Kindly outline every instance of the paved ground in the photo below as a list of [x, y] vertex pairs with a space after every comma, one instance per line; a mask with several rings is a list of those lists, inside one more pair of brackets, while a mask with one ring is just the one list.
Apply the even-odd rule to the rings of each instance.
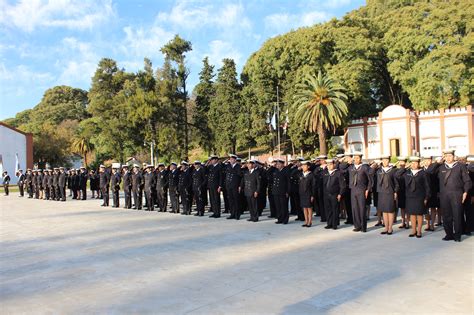
[[108, 208], [101, 208], [98, 200], [58, 202], [21, 199], [15, 194], [8, 197], [0, 196], [1, 221], [0, 282], [1, 313], [6, 314], [31, 313], [68, 314], [162, 313], [173, 314], [318, 314], [323, 313], [398, 314], [472, 314], [474, 310], [473, 246], [474, 238], [466, 238], [460, 243], [440, 241], [444, 234], [440, 229], [419, 239], [408, 238], [408, 231], [397, 230], [393, 236], [381, 236], [372, 221], [366, 234], [352, 232], [348, 225], [336, 231], [323, 229], [322, 223], [308, 229], [293, 221], [286, 226], [276, 225], [269, 219], [258, 223], [230, 220]]

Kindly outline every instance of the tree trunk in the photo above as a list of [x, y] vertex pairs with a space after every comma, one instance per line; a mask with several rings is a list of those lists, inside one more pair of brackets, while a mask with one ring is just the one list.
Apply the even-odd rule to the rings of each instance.
[[88, 168], [87, 167], [87, 152], [84, 152], [84, 167]]
[[323, 155], [327, 155], [327, 151], [326, 136], [325, 131], [322, 126], [323, 125], [319, 125], [318, 128], [318, 134], [319, 142], [320, 154]]

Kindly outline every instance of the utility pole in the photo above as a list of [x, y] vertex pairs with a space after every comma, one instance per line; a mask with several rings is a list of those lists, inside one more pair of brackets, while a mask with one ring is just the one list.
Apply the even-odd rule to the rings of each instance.
[[279, 88], [277, 84], [277, 119], [276, 125], [277, 129], [277, 133], [278, 151], [278, 155], [281, 159], [281, 151], [280, 134], [280, 118], [279, 114], [280, 110], [279, 105]]

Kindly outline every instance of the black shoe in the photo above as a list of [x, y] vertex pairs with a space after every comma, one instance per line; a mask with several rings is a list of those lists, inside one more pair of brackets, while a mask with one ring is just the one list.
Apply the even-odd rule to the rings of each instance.
[[240, 216], [234, 218], [237, 220], [240, 220]]
[[284, 222], [278, 221], [276, 222], [274, 223], [276, 224], [282, 224]]
[[332, 227], [328, 225], [323, 228], [327, 229], [331, 229]]
[[393, 234], [393, 230], [392, 232], [387, 232], [387, 235], [392, 235]]
[[365, 229], [361, 229], [361, 232], [366, 233], [368, 231]]
[[235, 219], [235, 216], [230, 216], [225, 219]]
[[353, 232], [359, 232], [362, 230], [359, 228], [355, 228], [354, 227]]
[[307, 227], [307, 224], [303, 224], [305, 225], [302, 225], [302, 227]]
[[[308, 228], [312, 226], [312, 225], [313, 224], [309, 224], [305, 226]], [[285, 224], [286, 224], [286, 223], [285, 222]]]
[[417, 235], [415, 234], [409, 234], [409, 237], [415, 237]]
[[351, 224], [352, 226], [353, 222], [349, 221], [345, 221], [344, 224]]
[[376, 225], [375, 223], [375, 226], [380, 226], [384, 225], [380, 222], [379, 221]]
[[388, 234], [388, 231], [384, 231], [379, 234], [383, 234], [382, 235]]
[[417, 233], [416, 237], [418, 238], [422, 238], [422, 235], [418, 235]]
[[332, 228], [333, 230], [337, 230], [338, 229], [337, 226]]
[[461, 239], [454, 239], [455, 242], [461, 242]]
[[267, 216], [267, 218], [276, 218], [274, 217], [270, 215], [271, 216]]
[[247, 221], [251, 222], [255, 221], [252, 219], [247, 219]]
[[199, 212], [195, 214], [193, 215], [195, 216], [200, 216]]
[[449, 241], [454, 240], [454, 238], [446, 236], [445, 237], [441, 239], [444, 241]]

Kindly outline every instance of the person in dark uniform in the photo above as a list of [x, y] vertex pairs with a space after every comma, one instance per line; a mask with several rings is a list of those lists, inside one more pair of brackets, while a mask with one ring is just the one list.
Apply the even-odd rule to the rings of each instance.
[[142, 190], [143, 178], [141, 170], [139, 166], [140, 165], [135, 164], [133, 168], [132, 181], [132, 190], [133, 200], [134, 204], [133, 209], [140, 210], [142, 209]]
[[32, 174], [32, 181], [33, 193], [34, 199], [38, 199], [39, 197], [39, 190], [37, 188], [37, 169], [33, 169]]
[[327, 166], [326, 162], [327, 156], [328, 155], [320, 155], [315, 159], [318, 161], [318, 165], [314, 171], [315, 172], [317, 183], [318, 181], [317, 188], [317, 194], [316, 199], [318, 207], [318, 214], [321, 218], [321, 222], [327, 222], [327, 215], [325, 211], [324, 201], [323, 188], [322, 181], [323, 175], [322, 177], [322, 172], [326, 170]]
[[192, 190], [195, 202], [196, 202], [196, 212], [195, 216], [204, 216], [205, 206], [204, 194], [206, 194], [207, 190], [207, 177], [205, 169], [202, 165], [201, 161], [195, 161], [194, 164], [195, 169], [192, 173]]
[[412, 232], [408, 237], [413, 237], [422, 238], [422, 233], [423, 217], [427, 212], [427, 207], [431, 192], [430, 190], [429, 175], [424, 170], [420, 168], [420, 157], [410, 157], [410, 168], [401, 169], [403, 182], [406, 189], [406, 210], [410, 216], [410, 219], [412, 227]]
[[58, 183], [60, 200], [64, 202], [66, 201], [66, 192], [67, 176], [64, 167], [60, 167], [59, 170]]
[[[406, 212], [406, 208], [405, 201], [406, 203], [405, 189], [404, 182], [399, 182], [399, 190], [397, 196], [397, 203], [396, 214], [394, 219], [396, 222], [398, 213], [398, 209], [399, 207], [401, 212], [402, 224], [398, 227], [401, 229], [403, 228], [408, 229], [409, 227], [409, 223], [410, 219], [408, 214]], [[407, 157], [398, 157], [398, 168], [403, 170], [406, 166]]]
[[183, 210], [181, 213], [183, 215], [191, 215], [192, 191], [192, 170], [189, 166], [188, 162], [182, 160], [181, 165], [181, 169], [179, 173], [178, 188], [179, 193]]
[[24, 191], [25, 181], [26, 177], [25, 176], [22, 169], [19, 169], [16, 175], [18, 177], [18, 181], [17, 184], [19, 188], [19, 193], [20, 193], [19, 197], [24, 197]]
[[367, 232], [367, 223], [366, 200], [371, 189], [372, 185], [371, 178], [369, 172], [370, 170], [368, 165], [362, 163], [362, 153], [353, 153], [353, 164], [348, 167], [349, 177], [349, 187], [351, 190], [351, 201], [354, 224], [353, 232]]
[[267, 218], [277, 218], [276, 212], [276, 208], [274, 199], [272, 191], [274, 179], [274, 174], [277, 170], [276, 165], [276, 160], [271, 160], [271, 164], [270, 166], [266, 172], [267, 183], [268, 189], [268, 197], [270, 210], [270, 214]]
[[168, 196], [168, 185], [169, 175], [163, 163], [159, 163], [158, 166], [158, 170], [156, 176], [156, 188], [157, 194], [156, 194], [158, 199], [157, 202], [159, 210], [159, 212], [166, 212], [167, 210]]
[[289, 169], [285, 167], [285, 160], [278, 158], [276, 161], [277, 169], [273, 176], [273, 183], [272, 192], [275, 204], [276, 209], [277, 219], [276, 224], [287, 224], [289, 219], [288, 204], [288, 200], [290, 188]]
[[327, 159], [325, 162], [326, 168], [321, 173], [322, 178], [323, 194], [325, 211], [327, 218], [327, 222], [326, 229], [337, 229], [339, 222], [339, 215], [340, 203], [344, 194], [346, 187], [345, 179], [343, 173], [336, 168], [335, 161], [331, 159]]
[[428, 177], [429, 181], [430, 189], [430, 196], [428, 200], [427, 205], [428, 211], [426, 216], [427, 226], [424, 231], [435, 231], [435, 223], [439, 214], [438, 212], [439, 206], [439, 182], [436, 176], [436, 174], [428, 172], [428, 169], [432, 168], [433, 160], [432, 156], [424, 156], [421, 163], [423, 169], [426, 173]]
[[99, 170], [99, 185], [102, 195], [103, 199], [103, 203], [104, 204], [100, 205], [104, 207], [109, 206], [109, 191], [110, 177], [107, 171], [106, 170], [104, 165], [100, 165]]
[[469, 191], [467, 200], [464, 204], [465, 223], [463, 229], [463, 234], [467, 235], [471, 235], [472, 232], [474, 232], [474, 156], [468, 156], [467, 159], [467, 167], [471, 181], [472, 185]]
[[87, 182], [89, 179], [88, 173], [86, 168], [85, 167], [81, 167], [79, 177], [80, 175], [80, 183], [79, 187], [81, 195], [81, 200], [87, 200]]
[[77, 169], [72, 169], [72, 174], [71, 183], [73, 194], [73, 198], [71, 199], [76, 199], [76, 200], [80, 199], [80, 177], [79, 170]]
[[149, 164], [146, 168], [146, 172], [143, 177], [144, 187], [143, 192], [144, 190], [145, 200], [146, 200], [145, 209], [148, 211], [153, 211], [154, 209], [153, 190], [155, 189], [154, 186], [155, 177], [153, 173], [154, 167], [153, 165]]
[[49, 193], [49, 200], [55, 200], [56, 198], [56, 193], [54, 184], [54, 180], [55, 176], [54, 177], [54, 172], [51, 168], [49, 171], [48, 185]]
[[393, 225], [396, 207], [397, 194], [399, 189], [399, 174], [397, 173], [397, 169], [390, 165], [390, 155], [381, 156], [382, 163], [381, 167], [377, 168], [374, 175], [374, 180], [376, 184], [377, 200], [377, 213], [382, 212], [385, 229], [380, 233], [384, 235], [392, 235], [393, 231]]
[[250, 218], [246, 221], [255, 222], [259, 222], [259, 214], [257, 206], [257, 202], [260, 190], [261, 180], [260, 172], [255, 168], [256, 164], [256, 160], [250, 160], [247, 164], [247, 170], [243, 174], [240, 187], [240, 191], [243, 192], [246, 199], [248, 209], [250, 213]]
[[112, 168], [112, 173], [110, 181], [110, 183], [112, 190], [113, 202], [113, 206], [111, 207], [118, 208], [119, 206], [119, 197], [121, 180], [121, 176], [119, 171], [120, 165], [121, 164], [115, 164], [115, 162]]
[[4, 171], [2, 175], [3, 179], [3, 185], [5, 196], [8, 196], [9, 194], [9, 185], [11, 180], [10, 176], [9, 176], [7, 171]]
[[129, 170], [129, 166], [125, 164], [123, 165], [122, 166], [122, 176], [123, 184], [124, 196], [125, 202], [124, 209], [131, 209], [132, 207], [132, 200], [131, 202], [132, 197], [131, 193], [132, 189], [132, 176]]
[[[97, 175], [95, 171], [96, 170], [90, 170], [88, 175], [89, 179], [90, 188], [92, 195], [92, 199], [96, 198], [98, 199], [100, 194], [99, 191], [99, 186], [97, 182]], [[97, 198], [96, 195], [96, 191], [97, 193]]]
[[[372, 182], [372, 194], [373, 204], [376, 209], [377, 222], [374, 226], [381, 226], [386, 227], [383, 223], [383, 214], [381, 210], [378, 210], [378, 202], [377, 181], [376, 171], [380, 168], [381, 162], [380, 160], [375, 160], [370, 163]], [[368, 203], [369, 211], [368, 216], [370, 213], [370, 206], [371, 206], [370, 202]]]
[[43, 171], [42, 169], [38, 169], [37, 174], [36, 180], [38, 192], [38, 199], [42, 199], [44, 198], [44, 194], [43, 177], [44, 179]]
[[52, 200], [58, 201], [60, 200], [60, 196], [59, 179], [59, 168], [54, 168], [53, 175], [53, 186], [55, 198]]
[[454, 158], [454, 150], [443, 150], [444, 158], [444, 163], [438, 165], [429, 171], [436, 173], [439, 181], [440, 193], [440, 203], [443, 213], [443, 222], [446, 235], [443, 240], [448, 241], [453, 240], [457, 242], [461, 242], [462, 229], [463, 205], [467, 200], [468, 193], [472, 186], [472, 183], [467, 170], [466, 165], [456, 162]]
[[290, 175], [290, 203], [291, 209], [290, 214], [297, 215], [296, 221], [304, 221], [304, 213], [300, 205], [299, 188], [299, 180], [301, 172], [301, 161], [303, 161], [303, 158], [294, 158], [293, 161], [293, 165], [291, 166], [289, 171]]
[[256, 163], [256, 171], [258, 171], [260, 175], [261, 182], [260, 189], [257, 200], [257, 207], [259, 215], [260, 216], [261, 216], [266, 206], [266, 201], [267, 197], [266, 194], [268, 182], [267, 183], [266, 171], [261, 162], [257, 160]]
[[227, 219], [234, 219], [239, 220], [241, 215], [240, 195], [239, 190], [240, 185], [242, 176], [241, 167], [237, 162], [237, 156], [233, 154], [229, 154], [229, 163], [226, 167], [225, 177], [225, 181], [224, 181], [229, 201], [230, 215]]
[[221, 215], [221, 202], [220, 193], [223, 185], [222, 180], [222, 172], [221, 165], [218, 163], [219, 159], [217, 155], [212, 155], [209, 159], [207, 167], [208, 178], [207, 183], [207, 187], [209, 191], [210, 210], [213, 214], [209, 217], [214, 218], [219, 218]]
[[300, 177], [298, 183], [299, 194], [300, 202], [300, 206], [302, 207], [304, 214], [304, 223], [302, 227], [312, 227], [313, 209], [314, 199], [317, 195], [317, 181], [313, 173], [310, 169], [310, 161], [302, 161], [301, 164], [302, 171], [299, 175]]
[[33, 198], [33, 194], [32, 181], [32, 170], [28, 168], [27, 171], [25, 179], [25, 183], [28, 195], [28, 198]]
[[352, 163], [352, 153], [348, 152], [344, 153], [344, 158], [341, 158], [338, 168], [341, 170], [345, 178], [346, 185], [346, 189], [343, 198], [343, 206], [346, 216], [346, 220], [343, 224], [353, 224], [353, 218], [351, 200], [351, 191], [349, 185], [348, 186], [349, 180], [349, 173], [348, 168]]
[[44, 191], [43, 200], [49, 200], [50, 196], [50, 190], [48, 185], [49, 177], [49, 170], [47, 169], [45, 169], [43, 173], [43, 175], [42, 186]]
[[178, 189], [179, 179], [179, 175], [180, 171], [177, 168], [177, 163], [173, 162], [171, 162], [169, 167], [170, 169], [168, 175], [168, 183], [170, 199], [171, 208], [171, 212], [174, 213], [179, 213], [179, 194]]

